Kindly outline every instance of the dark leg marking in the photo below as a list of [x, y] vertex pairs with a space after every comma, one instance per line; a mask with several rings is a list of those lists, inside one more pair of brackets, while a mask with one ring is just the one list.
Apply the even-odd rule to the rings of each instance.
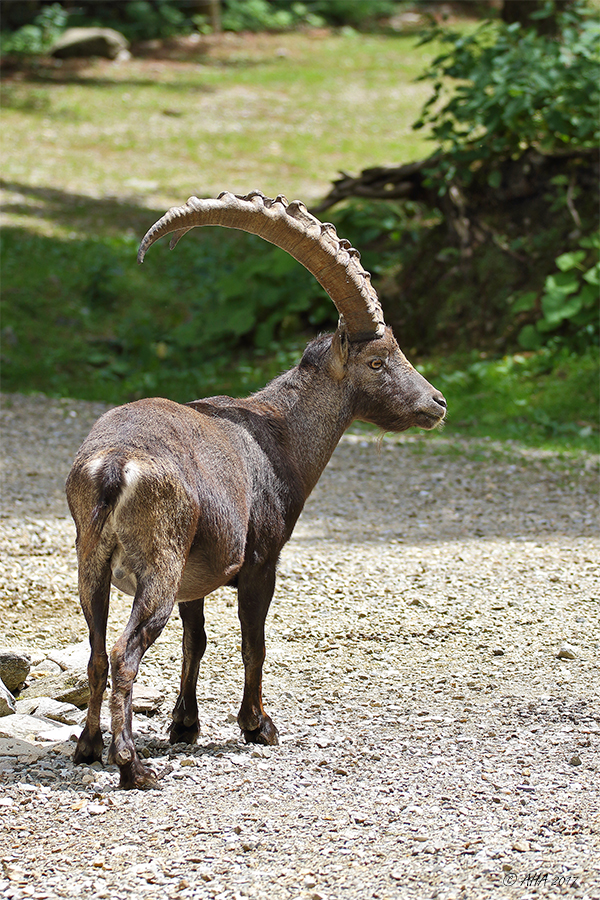
[[238, 717], [238, 722], [246, 742], [268, 745], [278, 745], [278, 732], [270, 717], [265, 713], [262, 701], [262, 671], [265, 655], [264, 625], [275, 586], [275, 565], [263, 565], [240, 570], [238, 578], [238, 614], [240, 619], [242, 635], [242, 654], [245, 670], [245, 681], [243, 698]]
[[196, 689], [200, 663], [205, 652], [207, 640], [205, 631], [204, 598], [179, 604], [179, 611], [183, 624], [182, 653], [182, 668], [180, 692], [173, 711], [169, 737], [171, 743], [195, 743], [199, 733], [198, 711]]

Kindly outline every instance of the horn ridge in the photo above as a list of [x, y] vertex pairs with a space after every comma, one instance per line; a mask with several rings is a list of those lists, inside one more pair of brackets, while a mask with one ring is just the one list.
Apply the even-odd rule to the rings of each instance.
[[220, 193], [216, 199], [201, 199], [191, 196], [184, 205], [170, 208], [148, 231], [140, 243], [137, 260], [142, 263], [149, 247], [164, 235], [171, 234], [171, 249], [193, 227], [216, 225], [254, 233], [289, 253], [312, 273], [329, 295], [340, 313], [340, 321], [351, 340], [362, 340], [382, 334], [385, 326], [383, 313], [369, 275], [360, 263], [360, 253], [345, 239], [338, 237], [335, 227], [330, 223], [321, 223], [300, 200], [288, 201], [282, 193], [274, 199], [268, 198], [261, 191], [255, 190], [245, 195], [238, 195], [225, 191]]

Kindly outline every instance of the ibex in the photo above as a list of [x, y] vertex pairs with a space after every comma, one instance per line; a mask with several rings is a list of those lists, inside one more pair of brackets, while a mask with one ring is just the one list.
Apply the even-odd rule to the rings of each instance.
[[299, 364], [245, 400], [219, 396], [182, 404], [163, 399], [144, 399], [113, 409], [100, 418], [78, 452], [67, 481], [68, 504], [76, 524], [80, 601], [89, 628], [91, 651], [88, 669], [91, 695], [86, 725], [77, 743], [75, 762], [101, 761], [104, 746], [98, 720], [109, 668], [105, 640], [111, 583], [134, 598], [129, 622], [111, 652], [111, 696], [112, 738], [107, 759], [119, 766], [121, 786], [134, 789], [153, 783], [155, 775], [137, 756], [132, 734], [132, 688], [144, 653], [160, 635], [177, 601], [183, 625], [183, 658], [180, 691], [173, 712], [169, 741], [194, 743], [199, 732], [196, 684], [205, 645], [203, 598], [223, 585], [237, 587], [245, 681], [238, 721], [246, 742], [276, 745], [278, 732], [262, 705], [265, 620], [274, 590], [278, 558], [308, 498], [345, 430], [355, 420], [371, 423], [386, 431], [401, 432], [414, 425], [430, 430], [443, 421], [447, 407], [444, 398], [409, 364], [384, 320], [381, 307], [357, 251], [337, 236], [333, 225], [320, 223], [298, 200], [290, 203], [282, 196], [272, 200], [255, 191], [244, 197], [222, 192], [217, 200], [191, 197], [185, 205], [171, 209], [151, 227], [141, 242], [138, 259], [141, 263], [149, 247], [165, 234], [172, 233], [171, 248], [194, 226], [219, 225], [257, 234], [291, 254], [317, 278], [341, 314], [336, 332], [310, 341]]

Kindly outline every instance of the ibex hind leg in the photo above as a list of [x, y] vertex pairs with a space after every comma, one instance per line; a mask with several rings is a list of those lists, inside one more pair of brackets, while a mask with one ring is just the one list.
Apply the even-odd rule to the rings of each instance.
[[179, 604], [179, 613], [183, 623], [181, 688], [173, 712], [169, 736], [171, 743], [195, 743], [199, 733], [199, 725], [196, 689], [200, 663], [205, 652], [207, 641], [205, 629], [204, 608], [204, 598]]
[[90, 700], [85, 727], [78, 741], [74, 756], [74, 763], [90, 763], [102, 760], [104, 746], [100, 726], [100, 712], [108, 674], [108, 658], [106, 650], [106, 634], [110, 589], [110, 563], [106, 550], [100, 547], [85, 556], [80, 553], [79, 564], [79, 589], [81, 606], [88, 626], [91, 651], [88, 667], [88, 677], [90, 688]]
[[112, 725], [112, 742], [109, 749], [108, 761], [119, 766], [121, 788], [140, 788], [154, 785], [156, 781], [155, 773], [140, 761], [133, 741], [132, 722], [132, 691], [142, 657], [146, 651], [160, 635], [172, 611], [184, 562], [174, 561], [170, 567], [162, 561], [159, 573], [150, 571], [138, 580], [138, 586], [127, 626], [111, 652], [111, 665], [112, 687], [110, 702]]

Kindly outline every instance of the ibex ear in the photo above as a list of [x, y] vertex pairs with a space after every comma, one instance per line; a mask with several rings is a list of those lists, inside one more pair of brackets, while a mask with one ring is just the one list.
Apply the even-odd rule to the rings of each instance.
[[331, 369], [333, 377], [340, 381], [344, 377], [349, 351], [349, 343], [347, 331], [344, 326], [338, 326], [332, 340], [331, 351]]

